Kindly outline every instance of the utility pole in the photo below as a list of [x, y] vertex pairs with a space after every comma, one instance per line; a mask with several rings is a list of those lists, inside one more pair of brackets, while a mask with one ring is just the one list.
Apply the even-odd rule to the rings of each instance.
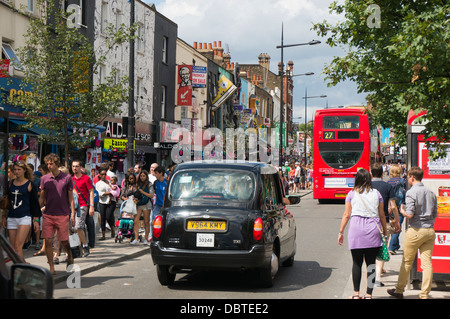
[[130, 22], [131, 34], [130, 45], [129, 68], [129, 98], [128, 121], [128, 151], [127, 156], [128, 164], [128, 168], [134, 166], [134, 148], [135, 126], [135, 122], [134, 93], [134, 74], [135, 50], [134, 31], [133, 26], [135, 22], [135, 0], [130, 0], [131, 7], [130, 10]]

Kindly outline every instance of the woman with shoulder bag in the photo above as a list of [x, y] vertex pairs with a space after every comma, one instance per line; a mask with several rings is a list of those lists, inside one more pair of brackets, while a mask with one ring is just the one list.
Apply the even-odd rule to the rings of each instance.
[[[141, 214], [143, 214], [144, 220], [144, 230], [145, 228], [144, 244], [148, 244], [148, 240], [150, 228], [150, 213], [152, 209], [152, 201], [149, 199], [152, 199], [154, 195], [154, 191], [153, 186], [150, 182], [148, 177], [149, 173], [145, 170], [142, 170], [138, 176], [137, 185], [139, 196], [135, 196], [135, 200], [137, 208], [137, 212], [134, 223], [134, 230], [136, 235], [139, 230], [139, 223]], [[133, 244], [138, 243], [133, 241]]]
[[359, 169], [355, 178], [355, 186], [348, 194], [345, 201], [345, 210], [343, 215], [339, 232], [338, 241], [339, 245], [343, 245], [345, 227], [349, 222], [348, 239], [348, 245], [352, 255], [353, 260], [352, 273], [354, 292], [352, 299], [360, 299], [359, 292], [360, 288], [362, 263], [364, 259], [367, 267], [367, 287], [365, 299], [371, 299], [374, 285], [375, 273], [376, 269], [375, 264], [378, 253], [382, 244], [381, 229], [384, 236], [387, 234], [386, 222], [384, 214], [382, 197], [378, 191], [372, 188], [372, 185], [370, 173], [364, 169]]

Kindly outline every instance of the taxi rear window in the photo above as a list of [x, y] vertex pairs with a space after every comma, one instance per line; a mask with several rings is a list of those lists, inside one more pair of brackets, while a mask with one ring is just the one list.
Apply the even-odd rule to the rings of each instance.
[[243, 201], [252, 199], [254, 195], [255, 181], [253, 174], [246, 171], [232, 170], [189, 170], [178, 172], [172, 177], [169, 190], [169, 195], [172, 200], [234, 200]]

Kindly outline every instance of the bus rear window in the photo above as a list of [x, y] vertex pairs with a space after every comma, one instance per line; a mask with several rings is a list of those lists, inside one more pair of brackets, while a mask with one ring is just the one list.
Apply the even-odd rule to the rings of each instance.
[[343, 142], [332, 143], [328, 142], [319, 142], [319, 153], [324, 162], [329, 166], [335, 169], [347, 169], [352, 167], [358, 163], [361, 158], [364, 148], [364, 143], [360, 142], [351, 143]]
[[360, 125], [360, 118], [357, 116], [324, 116], [323, 119], [323, 129], [359, 129]]

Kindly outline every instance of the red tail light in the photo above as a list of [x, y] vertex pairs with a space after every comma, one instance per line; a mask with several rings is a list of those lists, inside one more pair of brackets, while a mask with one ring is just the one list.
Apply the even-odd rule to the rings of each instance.
[[257, 218], [254, 222], [253, 232], [253, 236], [256, 241], [258, 241], [262, 238], [263, 232], [263, 222], [261, 218]]
[[162, 216], [158, 216], [154, 219], [152, 231], [154, 237], [159, 238], [162, 232]]

